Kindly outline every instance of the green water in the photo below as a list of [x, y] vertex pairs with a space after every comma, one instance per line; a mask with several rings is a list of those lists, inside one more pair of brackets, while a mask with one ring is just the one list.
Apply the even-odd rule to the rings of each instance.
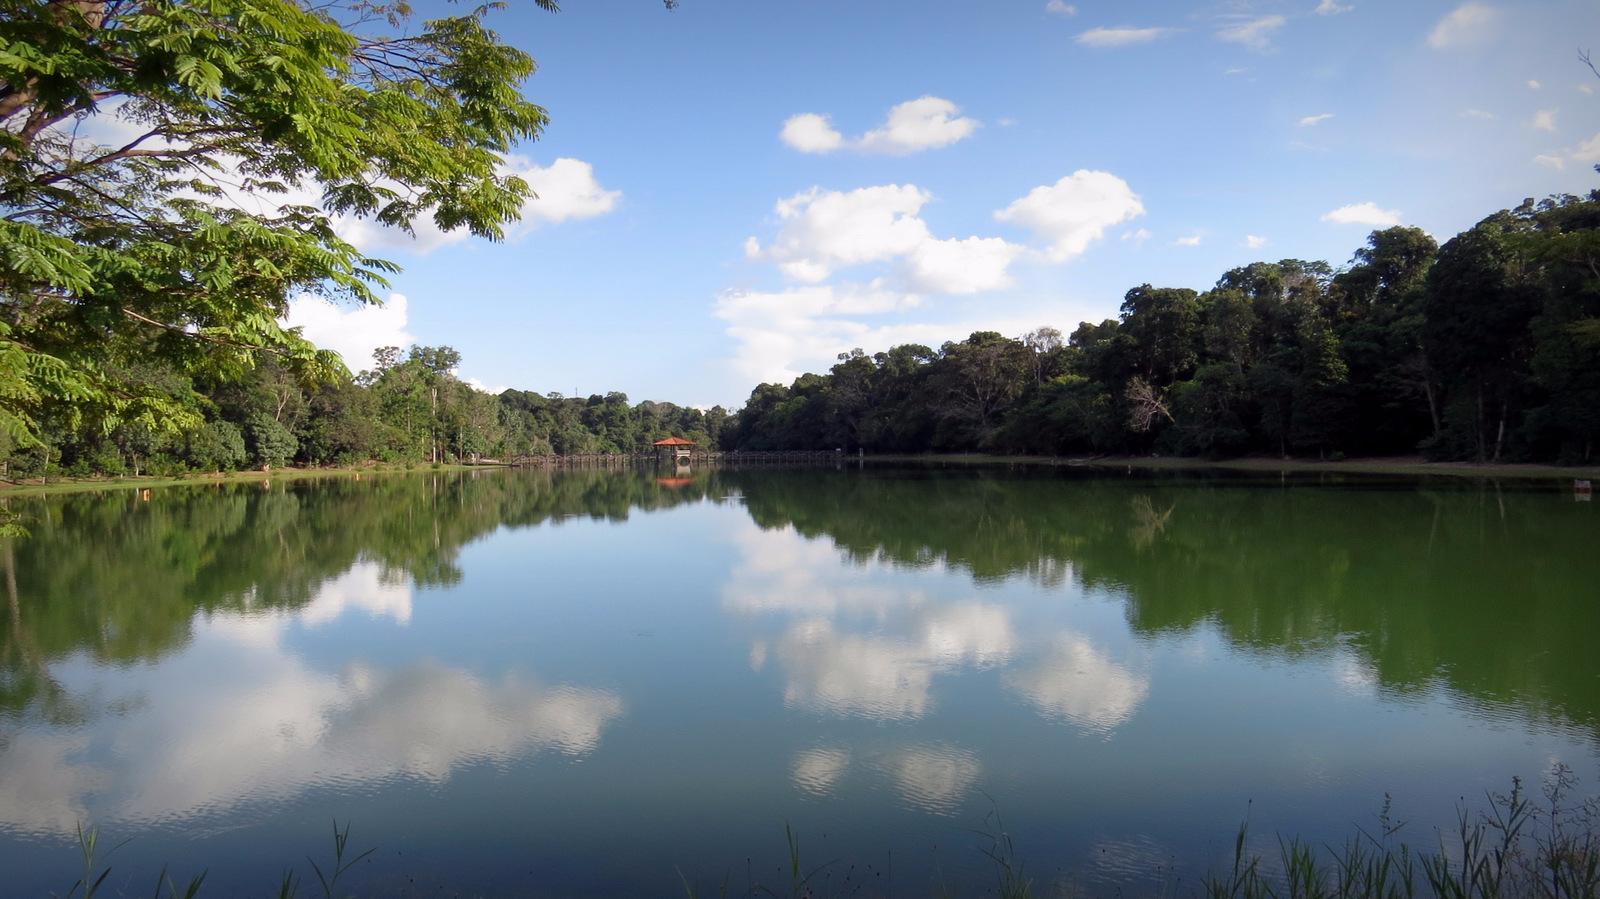
[[163, 863], [182, 876], [207, 868], [214, 893], [269, 893], [283, 867], [327, 851], [330, 818], [354, 821], [354, 846], [377, 848], [347, 884], [364, 892], [607, 896], [675, 894], [679, 869], [713, 895], [716, 883], [785, 882], [785, 823], [835, 886], [922, 895], [938, 880], [962, 890], [991, 883], [975, 831], [998, 809], [1037, 881], [1140, 893], [1223, 862], [1247, 813], [1258, 849], [1275, 852], [1274, 830], [1332, 842], [1373, 818], [1387, 792], [1416, 840], [1453, 821], [1455, 804], [1568, 764], [1592, 793], [1600, 786], [1600, 513], [1558, 484], [868, 467], [864, 470], [700, 472], [687, 482], [640, 473], [481, 472], [160, 489], [13, 500], [33, 535], [0, 548], [7, 611], [0, 621], [0, 892], [64, 892], [77, 876], [73, 829], [89, 822], [117, 843], [110, 885], [146, 894]]

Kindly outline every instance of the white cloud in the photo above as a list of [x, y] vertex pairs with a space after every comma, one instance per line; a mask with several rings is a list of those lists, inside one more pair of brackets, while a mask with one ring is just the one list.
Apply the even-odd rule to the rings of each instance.
[[1099, 48], [1121, 47], [1152, 42], [1167, 36], [1176, 29], [1161, 27], [1147, 27], [1143, 28], [1131, 27], [1097, 27], [1079, 34], [1074, 40], [1080, 45]]
[[475, 377], [468, 377], [463, 379], [464, 382], [475, 389], [493, 395], [498, 395], [509, 389], [507, 385], [500, 385], [490, 386], [485, 382]]
[[884, 125], [863, 135], [857, 144], [865, 151], [899, 155], [946, 146], [970, 136], [980, 126], [977, 120], [959, 115], [960, 110], [953, 102], [939, 97], [926, 96], [899, 104], [892, 108]]
[[1045, 6], [1047, 12], [1069, 17], [1076, 15], [1078, 11], [1077, 7], [1062, 0], [1048, 0]]
[[760, 257], [776, 263], [788, 278], [814, 283], [824, 280], [839, 268], [906, 256], [933, 237], [918, 214], [932, 195], [914, 185], [891, 184], [856, 189], [846, 192], [811, 189], [777, 202], [775, 210], [783, 226], [775, 239], [762, 253]]
[[1586, 95], [1594, 95], [1595, 89], [1592, 85], [1585, 83], [1576, 84], [1576, 90]]
[[1026, 228], [1034, 232], [1049, 244], [1047, 256], [1054, 261], [1063, 261], [1082, 254], [1090, 244], [1102, 238], [1108, 228], [1144, 214], [1143, 202], [1123, 179], [1105, 171], [1079, 170], [1050, 185], [1039, 186], [994, 214], [997, 220]]
[[522, 208], [521, 230], [525, 230], [539, 223], [558, 223], [571, 220], [592, 218], [613, 211], [622, 195], [621, 191], [604, 189], [595, 178], [592, 164], [578, 159], [566, 157], [558, 158], [548, 166], [541, 167], [522, 157], [507, 157], [505, 171], [523, 177], [536, 195], [525, 202]]
[[1337, 0], [1321, 0], [1314, 11], [1316, 14], [1325, 16], [1345, 13], [1350, 11], [1354, 8], [1351, 5], [1338, 3]]
[[1538, 110], [1530, 123], [1534, 129], [1550, 132], [1556, 131], [1556, 115], [1558, 110], [1554, 109]]
[[1287, 21], [1283, 15], [1267, 15], [1223, 27], [1217, 31], [1216, 36], [1222, 41], [1236, 43], [1258, 50], [1264, 50], [1270, 47], [1275, 32], [1284, 26]]
[[1383, 209], [1371, 201], [1345, 205], [1322, 215], [1323, 221], [1339, 224], [1354, 224], [1381, 227], [1397, 226], [1401, 224], [1401, 213], [1397, 210]]
[[417, 340], [408, 330], [408, 299], [402, 294], [392, 292], [382, 305], [351, 306], [336, 304], [315, 296], [305, 295], [291, 301], [283, 325], [300, 328], [304, 337], [319, 347], [338, 352], [353, 373], [371, 367], [373, 350], [386, 346], [407, 347]]
[[1487, 111], [1475, 108], [1469, 108], [1462, 111], [1460, 115], [1464, 118], [1471, 118], [1481, 120], [1492, 120], [1495, 118], [1494, 114]]
[[1120, 239], [1123, 241], [1130, 241], [1141, 245], [1153, 235], [1149, 230], [1141, 227], [1141, 228], [1125, 231], [1121, 234]]
[[808, 153], [827, 153], [839, 149], [844, 143], [843, 137], [830, 123], [827, 117], [813, 113], [803, 113], [792, 116], [786, 120], [780, 133], [780, 139], [791, 148]]
[[848, 140], [834, 128], [827, 117], [814, 113], [798, 114], [787, 119], [779, 135], [784, 143], [797, 150], [810, 153], [827, 153], [846, 148], [867, 152], [902, 155], [949, 145], [970, 136], [982, 125], [978, 120], [960, 115], [960, 108], [950, 100], [932, 96], [925, 96], [895, 105], [888, 113], [884, 124], [854, 139]]
[[1266, 237], [1251, 234], [1244, 237], [1243, 246], [1250, 249], [1259, 249], [1265, 247], [1269, 242]]
[[1600, 133], [1598, 133], [1570, 152], [1571, 161], [1581, 164], [1591, 164], [1600, 163]]
[[1308, 127], [1317, 125], [1334, 117], [1334, 113], [1325, 113], [1321, 114], [1313, 115], [1302, 117], [1299, 121], [1299, 125], [1303, 127]]
[[854, 319], [914, 308], [922, 301], [916, 295], [887, 291], [876, 285], [835, 287], [831, 285], [816, 285], [773, 292], [727, 291], [718, 298], [713, 313], [728, 323], [727, 333], [738, 345], [732, 362], [739, 374], [756, 382], [788, 383], [808, 368], [830, 361], [837, 353], [862, 345], [887, 345], [882, 331]]
[[1542, 87], [1542, 83], [1535, 79], [1531, 79], [1526, 82], [1527, 87], [1531, 90], [1540, 90]]
[[1201, 245], [1203, 241], [1203, 235], [1199, 233], [1178, 237], [1173, 241], [1173, 245], [1183, 247], [1197, 247]]
[[980, 329], [1010, 334], [1022, 333], [1038, 324], [1037, 315], [1000, 317], [980, 316], [951, 321], [919, 322], [903, 321], [904, 314], [923, 305], [921, 296], [890, 291], [880, 283], [796, 287], [773, 292], [729, 291], [718, 297], [713, 313], [727, 323], [726, 333], [735, 341], [735, 350], [730, 362], [736, 374], [752, 382], [788, 383], [805, 371], [823, 371], [835, 361], [836, 354], [858, 347], [875, 351], [909, 343], [937, 346], [947, 340], [959, 340]]
[[1536, 155], [1533, 162], [1549, 168], [1562, 169], [1569, 163], [1588, 166], [1600, 163], [1600, 133], [1597, 134], [1575, 147], [1565, 148], [1551, 153]]
[[1009, 265], [1024, 252], [1024, 248], [1000, 238], [983, 238], [974, 236], [964, 239], [927, 240], [917, 247], [907, 259], [909, 283], [913, 289], [932, 293], [969, 294], [1004, 289], [1012, 284], [1008, 271]]
[[967, 294], [1000, 289], [1010, 285], [1009, 265], [1023, 254], [1023, 248], [996, 237], [936, 239], [918, 213], [932, 195], [913, 185], [882, 185], [845, 192], [812, 189], [780, 201], [775, 207], [782, 226], [774, 241], [764, 249], [753, 238], [745, 242], [746, 257], [770, 260], [790, 279], [819, 284], [841, 268], [895, 260], [913, 291], [948, 294]]
[[1427, 43], [1436, 50], [1477, 44], [1487, 38], [1492, 31], [1491, 26], [1498, 16], [1498, 10], [1482, 2], [1467, 2], [1456, 8], [1437, 23], [1428, 36]]

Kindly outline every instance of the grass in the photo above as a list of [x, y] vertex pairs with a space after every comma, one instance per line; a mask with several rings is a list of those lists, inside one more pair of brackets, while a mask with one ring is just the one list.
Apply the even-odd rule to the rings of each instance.
[[[1165, 870], [1155, 890], [1117, 886], [1115, 895], [1193, 896], [1197, 899], [1600, 899], [1600, 797], [1574, 801], [1577, 779], [1566, 766], [1556, 766], [1535, 798], [1515, 779], [1508, 794], [1488, 794], [1482, 811], [1475, 814], [1460, 805], [1454, 829], [1436, 831], [1425, 845], [1405, 841], [1406, 822], [1395, 819], [1387, 795], [1373, 830], [1357, 826], [1343, 844], [1318, 846], [1295, 837], [1278, 836], [1276, 853], [1265, 856], [1251, 852], [1248, 815], [1233, 837], [1231, 863], [1200, 878], [1187, 890]], [[748, 860], [744, 887], [731, 887], [731, 872], [723, 875], [714, 893], [705, 893], [679, 868], [676, 882], [688, 899], [712, 895], [725, 899], [828, 899], [832, 897], [894, 897], [893, 856], [886, 869], [848, 867], [836, 859], [813, 865], [804, 859], [800, 834], [785, 825], [787, 862], [774, 885], [757, 881]], [[1020, 899], [1093, 894], [1093, 889], [1084, 883], [1054, 883], [1044, 893], [1030, 876], [996, 807], [975, 833], [993, 879], [978, 895]], [[349, 823], [342, 828], [334, 821], [332, 862], [307, 858], [318, 895], [326, 899], [342, 896], [341, 880], [376, 850], [351, 851]], [[99, 832], [78, 828], [82, 875], [63, 896], [69, 899], [94, 899], [112, 872], [99, 853]], [[206, 872], [180, 885], [162, 868], [152, 893], [158, 899], [193, 899], [202, 891]], [[297, 899], [304, 881], [293, 869], [285, 870], [275, 892], [279, 899]], [[975, 894], [956, 892], [936, 871], [931, 889], [902, 894], [947, 897]]]
[[285, 467], [266, 471], [205, 472], [176, 477], [139, 476], [104, 476], [82, 477], [53, 476], [46, 481], [39, 478], [11, 481], [0, 480], [0, 497], [49, 495], [95, 491], [267, 481], [281, 481], [377, 474], [395, 474], [475, 470], [500, 467], [491, 465], [412, 463], [370, 463], [365, 465], [316, 468]]

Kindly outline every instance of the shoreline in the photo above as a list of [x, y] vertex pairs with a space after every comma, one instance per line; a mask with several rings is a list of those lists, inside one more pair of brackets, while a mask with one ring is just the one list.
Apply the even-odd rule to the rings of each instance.
[[195, 473], [185, 477], [158, 476], [78, 477], [61, 476], [44, 483], [32, 477], [23, 481], [0, 480], [0, 498], [15, 496], [36, 496], [104, 490], [141, 489], [176, 486], [197, 486], [258, 481], [288, 481], [359, 475], [412, 474], [504, 469], [511, 467], [503, 464], [480, 464], [440, 463], [437, 468], [431, 463], [414, 463], [410, 469], [403, 464], [374, 463], [366, 465], [341, 466], [318, 468], [286, 467], [269, 471], [248, 471]]
[[1183, 457], [1105, 456], [1008, 456], [984, 454], [887, 454], [864, 457], [869, 462], [910, 462], [973, 465], [1020, 464], [1095, 469], [1130, 468], [1151, 471], [1232, 471], [1260, 473], [1330, 473], [1411, 476], [1437, 476], [1533, 480], [1600, 479], [1600, 466], [1562, 466], [1533, 463], [1432, 462], [1420, 457], [1386, 457], [1324, 461], [1262, 457], [1247, 457], [1219, 460]]

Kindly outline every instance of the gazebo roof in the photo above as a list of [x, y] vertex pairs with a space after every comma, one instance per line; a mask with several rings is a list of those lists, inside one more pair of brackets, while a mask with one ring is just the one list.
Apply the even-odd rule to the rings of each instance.
[[697, 445], [693, 441], [674, 436], [654, 442], [654, 446], [693, 446]]

